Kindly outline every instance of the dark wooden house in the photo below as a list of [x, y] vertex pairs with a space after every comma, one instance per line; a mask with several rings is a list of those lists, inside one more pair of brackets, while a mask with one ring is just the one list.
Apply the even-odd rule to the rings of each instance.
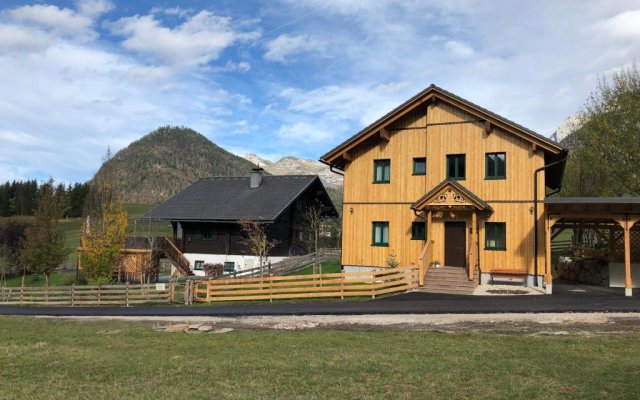
[[303, 213], [310, 206], [319, 205], [327, 217], [337, 217], [338, 214], [318, 176], [314, 175], [300, 175], [278, 176], [264, 175], [262, 169], [253, 169], [249, 177], [216, 177], [200, 179], [143, 216], [147, 220], [165, 220], [170, 222], [173, 230], [170, 246], [188, 260], [189, 268], [197, 275], [204, 275], [203, 266], [208, 263], [223, 264], [226, 271], [247, 269], [258, 267], [258, 261], [245, 245], [239, 221], [246, 220], [268, 224], [267, 231], [269, 239], [279, 242], [270, 252], [266, 263], [274, 263], [291, 256], [300, 255], [306, 252], [306, 228]]

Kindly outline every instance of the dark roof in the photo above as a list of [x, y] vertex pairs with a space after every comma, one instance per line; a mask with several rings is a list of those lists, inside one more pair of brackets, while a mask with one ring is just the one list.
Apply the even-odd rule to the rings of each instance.
[[481, 112], [515, 127], [520, 130], [525, 132], [550, 145], [560, 149], [564, 149], [561, 144], [551, 139], [510, 120], [491, 111], [454, 94], [431, 83], [430, 86], [418, 93], [377, 120], [340, 144], [321, 157], [321, 159], [324, 159], [333, 153], [338, 149], [346, 145], [374, 127], [398, 112], [418, 99], [433, 91], [438, 92], [477, 109]]
[[615, 214], [640, 213], [640, 197], [548, 197], [544, 200], [548, 213], [562, 215], [562, 213], [591, 214], [596, 214], [600, 213], [607, 214]]
[[325, 193], [318, 198], [332, 208], [329, 214], [338, 215], [327, 194], [325, 189], [317, 175], [290, 175], [288, 176], [263, 176], [262, 184], [257, 188], [253, 189], [249, 188], [249, 177], [222, 177], [204, 178], [197, 181], [145, 214], [141, 219], [156, 219], [178, 221], [208, 221], [229, 222], [238, 221], [244, 219], [269, 222], [273, 221], [308, 189], [314, 186]]
[[456, 180], [451, 178], [447, 178], [433, 188], [423, 196], [412, 204], [411, 208], [415, 209], [419, 204], [428, 199], [434, 195], [443, 188], [448, 185], [450, 185], [481, 206], [483, 210], [488, 210], [492, 211], [491, 206], [486, 202], [481, 199], [472, 192], [466, 188]]

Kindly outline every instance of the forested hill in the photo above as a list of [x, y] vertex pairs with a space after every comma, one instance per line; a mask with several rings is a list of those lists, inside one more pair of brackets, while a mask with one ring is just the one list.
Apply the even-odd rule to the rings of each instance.
[[101, 167], [97, 174], [98, 177], [110, 169], [127, 203], [136, 203], [153, 204], [165, 200], [199, 178], [215, 176], [247, 176], [254, 165], [250, 162], [229, 152], [214, 144], [204, 136], [189, 128], [168, 126], [159, 128], [131, 144], [114, 155], [112, 159]]

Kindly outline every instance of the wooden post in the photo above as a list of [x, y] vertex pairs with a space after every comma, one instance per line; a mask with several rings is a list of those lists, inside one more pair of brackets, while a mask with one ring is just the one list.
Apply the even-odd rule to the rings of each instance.
[[74, 306], [75, 302], [75, 284], [72, 284], [71, 289], [71, 306]]
[[270, 303], [272, 302], [273, 298], [272, 299], [272, 294], [273, 274], [270, 274], [269, 279], [269, 299]]
[[634, 222], [631, 222], [628, 217], [625, 216], [625, 218], [614, 219], [623, 228], [624, 244], [625, 282], [625, 296], [632, 296], [632, 283], [631, 270], [630, 247], [630, 229]]
[[[545, 215], [545, 285], [547, 294], [552, 294], [552, 271], [551, 248], [551, 230], [556, 220], [551, 220], [548, 215]], [[537, 276], [533, 278], [537, 280]], [[533, 256], [537, 257], [537, 254]]]
[[170, 281], [169, 284], [169, 304], [172, 304], [175, 300], [175, 281]]
[[341, 295], [341, 300], [344, 300], [344, 286], [345, 274], [345, 270], [341, 271], [342, 276], [341, 277], [340, 287]]
[[126, 305], [128, 308], [129, 304], [129, 296], [130, 284], [127, 280], [125, 290]]
[[471, 231], [470, 236], [469, 244], [470, 248], [469, 255], [470, 255], [469, 260], [468, 277], [470, 281], [474, 279], [474, 274], [476, 266], [476, 250], [477, 246], [475, 238], [477, 234], [476, 227], [476, 210], [474, 209], [472, 213]]

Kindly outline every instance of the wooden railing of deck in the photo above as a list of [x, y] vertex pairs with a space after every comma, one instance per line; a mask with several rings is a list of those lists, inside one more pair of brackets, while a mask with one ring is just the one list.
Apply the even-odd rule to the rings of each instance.
[[164, 249], [168, 258], [174, 263], [174, 265], [180, 273], [186, 276], [193, 275], [193, 274], [190, 268], [190, 262], [169, 238], [165, 237], [165, 241], [166, 245]]
[[424, 285], [424, 280], [428, 269], [432, 262], [433, 252], [434, 240], [428, 240], [425, 245], [419, 259], [419, 285], [422, 286]]

